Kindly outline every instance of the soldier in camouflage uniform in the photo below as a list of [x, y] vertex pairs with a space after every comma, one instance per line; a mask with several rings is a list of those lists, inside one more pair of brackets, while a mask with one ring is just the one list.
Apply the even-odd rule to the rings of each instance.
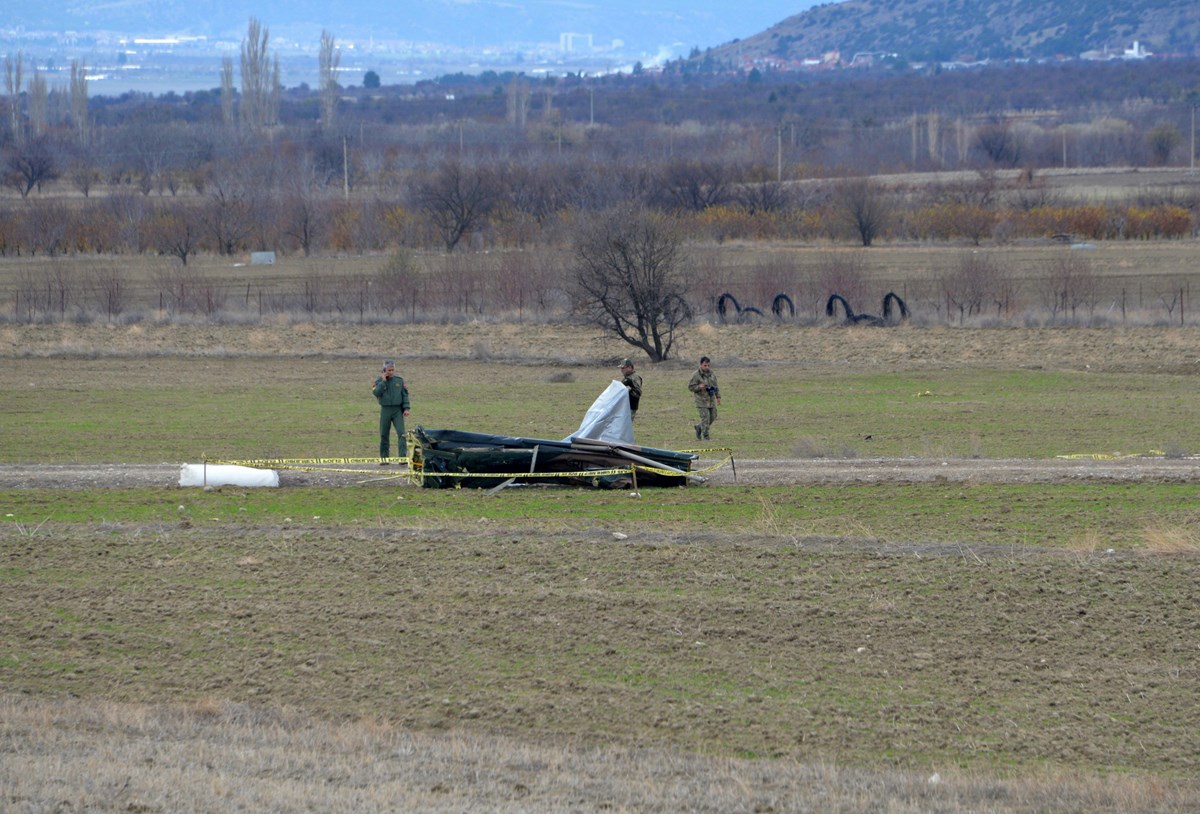
[[692, 376], [687, 387], [694, 395], [694, 400], [699, 416], [699, 423], [694, 425], [696, 440], [709, 439], [711, 425], [717, 418], [717, 408], [721, 402], [720, 392], [715, 374], [712, 370], [709, 356], [700, 357], [699, 369]]
[[642, 392], [642, 377], [635, 372], [633, 363], [631, 359], [627, 358], [622, 361], [620, 369], [622, 376], [621, 383], [627, 388], [631, 414], [631, 420], [636, 418]]

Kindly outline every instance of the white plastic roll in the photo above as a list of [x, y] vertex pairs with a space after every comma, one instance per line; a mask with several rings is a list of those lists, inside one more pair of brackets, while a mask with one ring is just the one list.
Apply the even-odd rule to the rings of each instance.
[[230, 485], [248, 487], [279, 487], [279, 477], [277, 471], [232, 465], [194, 464], [183, 464], [181, 468], [179, 486], [217, 486]]

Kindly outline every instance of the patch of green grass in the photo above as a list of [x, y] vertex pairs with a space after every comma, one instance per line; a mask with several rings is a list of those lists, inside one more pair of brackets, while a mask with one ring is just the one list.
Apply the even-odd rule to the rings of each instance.
[[774, 536], [802, 540], [822, 537], [872, 539], [887, 542], [930, 542], [1019, 546], [1069, 547], [1093, 538], [1107, 547], [1144, 547], [1149, 530], [1194, 528], [1200, 518], [1194, 485], [1183, 483], [1144, 483], [989, 484], [948, 482], [920, 483], [862, 483], [743, 488], [688, 488], [649, 490], [633, 501], [625, 492], [544, 488], [514, 489], [492, 497], [479, 490], [424, 490], [413, 487], [182, 490], [174, 489], [87, 489], [71, 491], [69, 501], [60, 490], [0, 490], [0, 504], [11, 517], [0, 518], [10, 528], [45, 521], [41, 533], [48, 536], [57, 524], [156, 524], [163, 534], [182, 524], [199, 528], [254, 526], [313, 530], [442, 528], [471, 533], [481, 530], [535, 530], [572, 536], [583, 527], [635, 535], [651, 532], [712, 532]]
[[[1026, 370], [970, 370], [835, 374], [775, 364], [720, 369], [724, 399], [712, 442], [746, 458], [791, 457], [809, 439], [810, 445], [854, 457], [927, 457], [1044, 458], [1062, 454], [1135, 454], [1179, 444], [1194, 435], [1194, 377], [1184, 375]], [[271, 360], [148, 359], [96, 359], [88, 364], [86, 408], [64, 402], [52, 370], [58, 360], [14, 359], [0, 366], [0, 410], [22, 431], [6, 434], [0, 462], [198, 462], [204, 459], [372, 456], [377, 450], [378, 409], [367, 390], [373, 370], [312, 360], [289, 360], [284, 372]], [[567, 383], [546, 383], [544, 367], [438, 361], [412, 363], [403, 371], [414, 393], [411, 424], [560, 439], [575, 430], [591, 402], [608, 383], [607, 370]], [[693, 410], [684, 386], [689, 371], [664, 367], [646, 369], [646, 394], [636, 429], [639, 444], [673, 449], [694, 447]]]

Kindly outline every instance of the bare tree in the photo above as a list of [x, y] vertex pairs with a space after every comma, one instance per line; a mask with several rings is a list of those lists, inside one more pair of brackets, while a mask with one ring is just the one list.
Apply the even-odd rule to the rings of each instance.
[[992, 123], [980, 127], [975, 133], [975, 144], [982, 153], [994, 164], [999, 166], [1014, 167], [1020, 163], [1022, 155], [1021, 144], [1013, 130], [1007, 123]]
[[229, 173], [214, 174], [202, 215], [202, 221], [212, 238], [220, 254], [231, 255], [243, 248], [247, 238], [253, 231], [255, 223], [254, 203], [249, 192], [235, 175], [236, 170], [231, 167]]
[[23, 81], [23, 54], [18, 51], [14, 57], [11, 53], [5, 56], [5, 85], [9, 108], [9, 120], [12, 137], [15, 141], [20, 141], [22, 137], [21, 116], [21, 93]]
[[468, 165], [458, 161], [447, 161], [417, 187], [415, 195], [418, 206], [428, 215], [440, 234], [447, 251], [451, 252], [468, 232], [478, 227], [490, 211], [496, 201], [498, 191], [492, 175], [487, 168], [477, 165]]
[[188, 258], [199, 250], [200, 230], [188, 209], [177, 204], [159, 213], [151, 223], [152, 240], [159, 252], [179, 258], [183, 266], [188, 265]]
[[729, 168], [722, 162], [711, 160], [674, 160], [663, 171], [656, 200], [663, 208], [690, 211], [699, 211], [729, 202], [734, 196]]
[[336, 75], [340, 62], [340, 51], [336, 50], [335, 39], [331, 33], [323, 30], [321, 35], [319, 57], [319, 90], [321, 110], [321, 126], [328, 130], [334, 126], [338, 99], [340, 90]]
[[119, 190], [100, 199], [110, 221], [113, 225], [111, 239], [114, 244], [140, 253], [146, 249], [145, 225], [150, 215], [151, 209], [150, 204], [143, 199], [126, 190]]
[[874, 240], [881, 235], [891, 217], [891, 205], [884, 190], [877, 184], [866, 178], [860, 178], [843, 183], [836, 192], [835, 204], [843, 220], [861, 241], [864, 247], [870, 247]]
[[279, 203], [280, 217], [280, 229], [282, 234], [295, 240], [305, 256], [309, 256], [327, 229], [327, 218], [323, 210], [318, 181], [312, 161], [309, 157], [302, 157], [294, 172], [285, 180], [282, 199]]
[[631, 345], [642, 349], [653, 362], [670, 358], [677, 332], [693, 315], [685, 297], [686, 291], [682, 237], [676, 225], [666, 216], [635, 205], [628, 205], [598, 215], [583, 225], [575, 243], [573, 277], [576, 287], [575, 308], [590, 322]]
[[235, 92], [234, 87], [234, 70], [232, 58], [227, 56], [222, 58], [220, 78], [220, 102], [222, 117], [222, 122], [226, 128], [232, 130], [235, 124], [234, 111]]
[[530, 96], [530, 91], [523, 76], [514, 75], [506, 87], [506, 120], [517, 132], [523, 132], [526, 126]]
[[241, 77], [242, 91], [240, 111], [243, 125], [251, 132], [257, 132], [276, 123], [278, 116], [278, 107], [280, 92], [280, 70], [277, 56], [272, 60], [268, 46], [269, 32], [257, 19], [251, 18], [248, 25], [248, 33], [241, 46]]
[[85, 64], [78, 60], [73, 60], [70, 69], [69, 102], [71, 121], [80, 145], [87, 145], [89, 140], [89, 131], [88, 92]]
[[1147, 140], [1156, 164], [1161, 165], [1166, 165], [1176, 147], [1183, 141], [1183, 137], [1178, 128], [1172, 122], [1164, 122], [1151, 130], [1147, 135]]
[[750, 214], [765, 213], [779, 213], [787, 211], [791, 205], [791, 194], [786, 183], [773, 180], [765, 180], [737, 185], [734, 191], [734, 199]]
[[49, 88], [46, 79], [35, 69], [33, 75], [28, 83], [27, 96], [27, 109], [30, 133], [35, 137], [43, 135], [48, 130], [49, 102]]
[[42, 184], [57, 177], [57, 171], [55, 155], [47, 137], [43, 136], [10, 147], [5, 154], [6, 178], [9, 185], [25, 197], [36, 187], [40, 190]]
[[982, 313], [983, 305], [989, 296], [993, 278], [997, 276], [996, 268], [988, 256], [972, 252], [960, 255], [954, 268], [941, 276], [940, 285], [947, 307], [947, 314], [952, 309], [957, 309], [961, 324], [968, 317]]

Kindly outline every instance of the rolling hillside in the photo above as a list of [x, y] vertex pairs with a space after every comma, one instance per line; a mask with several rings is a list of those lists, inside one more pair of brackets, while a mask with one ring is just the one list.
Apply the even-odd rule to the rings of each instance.
[[1118, 54], [1137, 41], [1152, 53], [1200, 54], [1200, 4], [1193, 0], [1090, 0], [1086, 3], [1057, 0], [1000, 0], [982, 3], [965, 0], [847, 0], [822, 5], [788, 18], [759, 34], [714, 49], [705, 56], [729, 63], [754, 59], [799, 60], [817, 58], [836, 50], [844, 62], [861, 53], [888, 54], [905, 61], [938, 61], [1079, 56], [1082, 52], [1107, 49]]

